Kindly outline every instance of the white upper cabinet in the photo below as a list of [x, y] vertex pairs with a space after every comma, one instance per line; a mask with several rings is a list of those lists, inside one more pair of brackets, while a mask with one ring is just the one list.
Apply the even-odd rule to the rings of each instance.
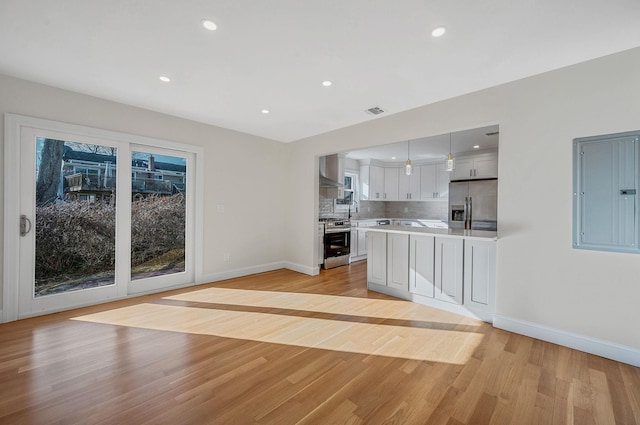
[[376, 165], [362, 165], [360, 168], [360, 200], [379, 201], [384, 200], [384, 187], [385, 175], [384, 168]]
[[410, 201], [412, 200], [416, 201], [420, 200], [421, 192], [421, 167], [413, 167], [413, 171], [411, 175], [407, 176], [404, 169], [400, 169], [399, 176], [399, 201]]
[[398, 194], [399, 186], [399, 168], [384, 168], [384, 196], [383, 200], [388, 201], [397, 201], [399, 198]]
[[445, 171], [444, 164], [442, 163], [432, 164], [424, 165], [420, 167], [420, 200], [441, 199], [448, 199], [449, 183], [449, 173]]
[[489, 153], [475, 156], [456, 158], [454, 171], [452, 173], [451, 180], [462, 180], [488, 178], [498, 178], [498, 160], [497, 153]]

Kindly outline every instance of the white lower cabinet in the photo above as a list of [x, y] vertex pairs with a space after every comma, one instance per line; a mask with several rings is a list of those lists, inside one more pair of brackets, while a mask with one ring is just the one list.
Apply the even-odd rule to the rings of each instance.
[[381, 232], [369, 232], [367, 239], [367, 280], [372, 283], [385, 286], [387, 281], [387, 233]]
[[357, 229], [356, 234], [357, 232], [357, 256], [362, 256], [367, 255], [367, 231], [365, 230]]
[[409, 290], [409, 235], [405, 234], [388, 233], [387, 238], [387, 286], [391, 288], [407, 291]]
[[431, 306], [481, 319], [488, 322], [492, 321], [495, 305], [496, 263], [496, 241], [492, 240], [446, 237], [424, 234], [415, 234], [369, 231], [367, 239], [368, 258], [367, 263], [367, 282], [374, 284], [368, 288]]
[[493, 310], [495, 295], [496, 265], [496, 242], [490, 241], [466, 240], [464, 250], [464, 304], [471, 308], [476, 307], [482, 310], [488, 309]]
[[409, 264], [409, 292], [431, 298], [434, 297], [435, 290], [434, 281], [434, 236], [426, 236], [410, 235]]
[[435, 265], [434, 269], [435, 273], [434, 279], [435, 287], [435, 298], [439, 300], [459, 304], [463, 304], [463, 265], [464, 239], [435, 237]]

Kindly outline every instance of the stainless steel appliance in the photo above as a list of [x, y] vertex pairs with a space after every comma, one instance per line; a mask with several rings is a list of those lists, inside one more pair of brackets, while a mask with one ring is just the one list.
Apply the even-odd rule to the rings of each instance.
[[497, 231], [497, 179], [487, 179], [485, 180], [472, 180], [451, 182], [449, 188], [449, 228], [456, 229], [485, 230]]
[[321, 219], [324, 223], [324, 257], [323, 268], [327, 269], [351, 263], [350, 262], [350, 247], [351, 243], [350, 238], [351, 227], [350, 220], [346, 219], [333, 219]]

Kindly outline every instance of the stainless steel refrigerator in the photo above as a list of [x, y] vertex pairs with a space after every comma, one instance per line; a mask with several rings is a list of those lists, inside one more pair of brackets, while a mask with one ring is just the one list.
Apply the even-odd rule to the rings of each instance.
[[486, 180], [477, 180], [459, 181], [451, 182], [449, 188], [449, 212], [448, 223], [450, 228], [455, 229], [488, 230], [493, 231], [497, 231], [497, 179], [488, 179]]

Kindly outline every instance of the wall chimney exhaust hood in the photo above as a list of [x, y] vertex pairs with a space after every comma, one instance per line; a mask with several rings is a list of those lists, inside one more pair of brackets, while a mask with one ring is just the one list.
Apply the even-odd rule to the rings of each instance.
[[319, 158], [319, 168], [320, 174], [319, 178], [320, 194], [327, 198], [339, 199], [344, 197], [344, 154], [335, 154], [322, 157]]
[[320, 173], [320, 187], [335, 188], [342, 188], [344, 185], [344, 154], [335, 154], [322, 157], [320, 157], [319, 167]]

